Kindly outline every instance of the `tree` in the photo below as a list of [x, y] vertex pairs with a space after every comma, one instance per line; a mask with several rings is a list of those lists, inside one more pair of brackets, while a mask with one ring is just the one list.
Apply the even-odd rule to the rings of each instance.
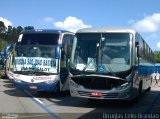
[[23, 28], [26, 30], [33, 30], [35, 28], [32, 26], [27, 26]]
[[12, 32], [12, 26], [10, 25], [9, 24], [7, 32], [10, 32], [8, 33]]
[[12, 27], [10, 24], [7, 29], [2, 21], [0, 21], [0, 39], [3, 39], [9, 43], [13, 43], [17, 42], [18, 38], [19, 35], [22, 30], [32, 30], [35, 28], [32, 26], [28, 26], [24, 27], [24, 28], [20, 26], [16, 27]]
[[4, 50], [8, 43], [6, 43], [8, 42], [2, 39], [0, 39], [0, 51], [4, 51]]
[[19, 26], [15, 29], [17, 29], [17, 34], [18, 34], [24, 29], [20, 26]]
[[160, 63], [160, 51], [156, 51], [154, 52], [155, 56], [155, 61], [156, 63]]
[[4, 22], [2, 21], [0, 21], [0, 33], [5, 33], [6, 28]]
[[15, 27], [9, 26], [8, 27], [6, 34], [6, 38], [5, 39], [10, 43], [14, 43], [16, 41], [18, 34], [17, 33], [17, 29]]
[[21, 26], [19, 26], [16, 28], [17, 27], [8, 26], [8, 29], [6, 33], [7, 37], [6, 38], [10, 43], [14, 43], [17, 42], [18, 37], [20, 33], [23, 29]]

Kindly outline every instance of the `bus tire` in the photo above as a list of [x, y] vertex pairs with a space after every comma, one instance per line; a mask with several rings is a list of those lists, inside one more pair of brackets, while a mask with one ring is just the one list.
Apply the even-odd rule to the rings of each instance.
[[151, 91], [151, 87], [149, 87], [145, 90], [147, 91]]
[[140, 81], [138, 89], [137, 96], [132, 99], [131, 102], [132, 103], [137, 103], [138, 102], [140, 97], [142, 93], [142, 81]]

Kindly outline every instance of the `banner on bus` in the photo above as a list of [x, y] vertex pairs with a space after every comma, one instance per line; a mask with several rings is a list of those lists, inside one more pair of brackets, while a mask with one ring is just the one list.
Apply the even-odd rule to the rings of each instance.
[[53, 73], [57, 71], [56, 64], [56, 59], [52, 58], [48, 58], [34, 57], [17, 57], [13, 58], [15, 59], [14, 71], [32, 71], [32, 70], [36, 71], [51, 72]]

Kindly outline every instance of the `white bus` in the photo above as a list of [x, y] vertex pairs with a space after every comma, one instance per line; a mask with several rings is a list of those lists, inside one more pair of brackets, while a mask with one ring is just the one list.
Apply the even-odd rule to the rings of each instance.
[[77, 38], [73, 42], [73, 46], [70, 63], [70, 79], [69, 83], [70, 87], [70, 92], [71, 96], [76, 97], [96, 99], [111, 99], [126, 100], [130, 100], [134, 99], [140, 95], [142, 91], [146, 90], [150, 90], [151, 78], [151, 73], [153, 73], [154, 67], [154, 55], [151, 49], [144, 40], [139, 33], [137, 33], [134, 29], [122, 28], [106, 28], [88, 28], [82, 29], [77, 32], [75, 36]]
[[69, 75], [68, 66], [69, 58], [71, 50], [72, 44], [72, 42], [74, 38], [74, 34], [71, 32], [63, 30], [26, 30], [28, 31], [23, 31], [20, 33], [18, 41], [13, 45], [9, 45], [6, 49], [5, 51], [6, 59], [5, 71], [8, 78], [12, 80], [16, 86], [22, 88], [22, 89], [38, 91], [60, 91], [69, 90], [68, 81], [68, 73]]

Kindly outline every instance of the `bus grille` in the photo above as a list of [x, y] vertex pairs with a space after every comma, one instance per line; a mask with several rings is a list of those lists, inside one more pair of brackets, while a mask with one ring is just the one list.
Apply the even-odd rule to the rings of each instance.
[[82, 76], [78, 77], [72, 77], [71, 79], [76, 83], [83, 86], [84, 88], [88, 89], [103, 90], [110, 90], [114, 87], [117, 87], [127, 82], [127, 81], [121, 79], [117, 79], [105, 77], [100, 77], [96, 76], [98, 77], [93, 76], [89, 76], [85, 77], [87, 76], [83, 77], [84, 76], [80, 77]]
[[[118, 97], [118, 93], [102, 93], [102, 96], [99, 97], [108, 98], [117, 98]], [[78, 91], [78, 92], [80, 96], [89, 97], [94, 97], [96, 96], [92, 96], [91, 93], [91, 92]]]

